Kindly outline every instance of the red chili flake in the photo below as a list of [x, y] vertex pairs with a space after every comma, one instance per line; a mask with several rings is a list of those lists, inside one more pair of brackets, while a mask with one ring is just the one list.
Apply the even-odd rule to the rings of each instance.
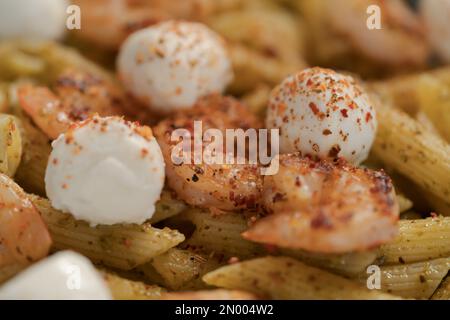
[[332, 131], [328, 129], [326, 129], [323, 131], [323, 135], [327, 136], [332, 134]]
[[352, 102], [348, 103], [349, 108], [352, 109], [356, 109], [358, 106], [357, 105], [354, 101], [350, 101]]
[[309, 103], [309, 107], [315, 115], [319, 114], [320, 111], [315, 103], [311, 102]]
[[55, 157], [52, 161], [53, 164], [56, 165], [58, 164], [58, 159], [56, 158]]
[[337, 157], [341, 150], [340, 146], [339, 145], [335, 145], [330, 149], [329, 153], [329, 157], [335, 158], [336, 157]]
[[141, 155], [143, 158], [149, 153], [148, 149], [144, 148], [142, 148], [141, 151]]
[[65, 183], [63, 184], [62, 185], [62, 189], [67, 189], [68, 187], [69, 186]]
[[285, 111], [287, 109], [287, 105], [284, 103], [282, 102], [278, 104], [278, 108], [277, 113], [280, 115], [282, 115]]
[[367, 124], [372, 118], [372, 116], [370, 112], [367, 112], [366, 115], [365, 119], [366, 121]]
[[341, 109], [340, 111], [343, 117], [348, 118], [348, 110], [346, 109]]

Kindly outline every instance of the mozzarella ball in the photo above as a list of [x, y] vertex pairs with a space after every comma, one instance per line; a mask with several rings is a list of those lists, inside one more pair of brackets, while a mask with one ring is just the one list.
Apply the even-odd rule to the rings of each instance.
[[66, 10], [69, 4], [67, 0], [0, 0], [0, 39], [20, 38], [24, 38], [48, 40], [56, 40], [62, 37], [66, 29], [66, 21], [67, 17]]
[[45, 176], [46, 192], [54, 208], [70, 213], [77, 219], [85, 220], [92, 225], [102, 224], [107, 225], [122, 223], [142, 223], [154, 214], [156, 202], [159, 198], [163, 187], [165, 175], [164, 171], [165, 167], [161, 150], [156, 140], [153, 136], [150, 128], [127, 122], [118, 117], [112, 117], [102, 118], [97, 116], [74, 126], [66, 133], [59, 136], [52, 144], [53, 149], [50, 156]]
[[87, 299], [98, 300], [107, 300], [112, 299], [111, 294], [104, 280], [89, 260], [80, 254], [70, 251], [64, 251], [55, 254], [31, 266], [4, 284], [0, 288], [0, 299], [19, 300], [17, 299], [36, 300], [83, 300]]
[[420, 10], [427, 29], [427, 33], [430, 44], [443, 61], [450, 62], [450, 26], [449, 22], [450, 18], [450, 0], [422, 0], [420, 3]]
[[271, 94], [266, 120], [267, 128], [280, 128], [280, 153], [287, 153], [301, 152], [301, 154], [322, 158], [333, 158], [342, 157], [355, 164], [359, 164], [366, 159], [374, 140], [377, 126], [376, 114], [367, 94], [357, 85], [352, 77], [343, 75], [327, 69], [317, 68], [307, 69], [285, 79]]
[[168, 113], [178, 109], [190, 108], [202, 96], [213, 93], [222, 93], [233, 77], [232, 68], [224, 42], [218, 35], [203, 25], [198, 23], [175, 21], [167, 21], [139, 31], [131, 35], [122, 46], [118, 58], [117, 64], [119, 75], [125, 86], [132, 94], [153, 110], [159, 113]]

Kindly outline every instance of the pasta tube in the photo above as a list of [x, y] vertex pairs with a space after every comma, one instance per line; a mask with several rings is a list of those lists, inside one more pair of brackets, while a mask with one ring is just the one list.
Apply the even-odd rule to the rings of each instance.
[[446, 278], [441, 284], [437, 290], [436, 290], [431, 299], [434, 300], [450, 300], [450, 277], [447, 276]]
[[[161, 255], [154, 257], [150, 263], [149, 263], [161, 277], [163, 281], [161, 284], [172, 290], [201, 289], [206, 287], [200, 278], [209, 271], [216, 269], [223, 264], [218, 259], [193, 253], [187, 250], [182, 250], [174, 248]], [[147, 264], [140, 267], [138, 269], [144, 271], [144, 275], [152, 269], [146, 272]]]
[[144, 283], [136, 281], [129, 280], [116, 275], [110, 272], [105, 271], [101, 270], [101, 273], [107, 284], [111, 292], [113, 299], [118, 300], [155, 300], [160, 299], [162, 295], [166, 290], [156, 285], [148, 285]]
[[[406, 298], [422, 299], [426, 299], [430, 298], [450, 269], [450, 258], [442, 258], [428, 261], [402, 265], [381, 266], [381, 289], [386, 292]], [[367, 275], [362, 275], [360, 281], [365, 284]]]
[[350, 280], [307, 265], [294, 259], [285, 257], [265, 257], [226, 266], [207, 274], [203, 278], [207, 284], [229, 289], [235, 289], [248, 291], [256, 294], [260, 294], [273, 299], [397, 299], [397, 297], [375, 290], [369, 290]]
[[437, 217], [433, 218], [410, 220], [403, 220], [399, 221], [399, 234], [397, 238], [391, 242], [385, 244], [380, 248], [379, 253], [380, 260], [385, 264], [409, 263], [450, 256], [450, 217]]
[[388, 165], [405, 175], [415, 182], [424, 189], [428, 190], [440, 198], [448, 202], [450, 201], [450, 146], [446, 143], [428, 131], [416, 121], [403, 112], [394, 108], [383, 105], [379, 105], [377, 110], [379, 126], [377, 136], [373, 148], [373, 153]]
[[0, 114], [0, 172], [12, 177], [15, 173], [20, 163], [21, 158], [22, 154], [22, 138], [19, 130], [19, 126], [17, 118], [11, 115]]
[[75, 220], [70, 214], [66, 214], [52, 208], [48, 200], [40, 197], [31, 195], [30, 199], [40, 212], [49, 229], [53, 242], [54, 249], [58, 250], [69, 249], [75, 250], [88, 257], [95, 262], [102, 263], [106, 265], [120, 269], [128, 270], [147, 262], [152, 258], [161, 254], [180, 243], [184, 240], [184, 236], [177, 231], [166, 228], [162, 229], [152, 228], [150, 224], [136, 225], [118, 225], [90, 227], [86, 222]]

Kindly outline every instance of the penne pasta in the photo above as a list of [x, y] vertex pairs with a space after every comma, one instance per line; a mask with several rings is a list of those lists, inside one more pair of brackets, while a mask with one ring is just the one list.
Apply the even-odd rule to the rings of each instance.
[[182, 201], [178, 200], [174, 197], [172, 192], [167, 190], [163, 190], [160, 199], [156, 204], [155, 212], [152, 218], [147, 222], [151, 224], [155, 224], [159, 222], [179, 214], [187, 208], [187, 205]]
[[262, 295], [272, 299], [384, 299], [399, 299], [395, 296], [374, 290], [370, 290], [350, 280], [307, 265], [294, 259], [285, 257], [272, 257], [268, 256], [226, 266], [207, 274], [203, 278], [207, 284], [223, 288], [243, 290]]
[[[253, 243], [242, 238], [241, 233], [247, 229], [248, 225], [244, 216], [239, 214], [230, 214], [214, 216], [208, 211], [196, 209], [190, 209], [172, 220], [168, 225], [177, 229], [177, 225], [182, 225], [184, 220], [194, 224], [195, 229], [187, 240], [181, 244], [181, 248], [186, 248], [202, 252], [212, 252], [224, 256], [224, 258], [237, 257], [241, 259], [245, 259], [265, 255], [268, 251], [263, 246]], [[312, 253], [300, 250], [273, 247], [268, 249], [275, 255], [280, 254], [295, 258], [317, 267], [323, 268], [336, 273], [344, 275], [353, 275], [359, 273], [375, 260], [377, 253], [373, 252], [351, 253], [338, 255], [328, 254]]]
[[174, 248], [161, 255], [154, 257], [151, 262], [141, 266], [137, 269], [143, 271], [144, 274], [150, 274], [150, 279], [158, 280], [152, 274], [152, 267], [162, 279], [162, 285], [172, 290], [201, 289], [206, 287], [200, 278], [206, 273], [223, 265], [218, 259], [214, 257], [196, 254], [189, 251]]
[[450, 115], [447, 111], [450, 106], [448, 99], [450, 88], [450, 67], [443, 67], [432, 71], [418, 74], [396, 77], [390, 80], [373, 83], [371, 86], [372, 91], [376, 92], [385, 102], [391, 103], [409, 113], [413, 114], [422, 112], [432, 123], [441, 136], [450, 143]]
[[[450, 258], [442, 258], [433, 260], [413, 263], [411, 264], [383, 266], [380, 267], [381, 273], [381, 289], [386, 292], [406, 298], [421, 299], [429, 299], [433, 293], [447, 274], [450, 268]], [[363, 274], [360, 279], [362, 283], [366, 283], [367, 275]]]
[[405, 212], [409, 210], [413, 207], [413, 203], [410, 199], [405, 196], [401, 194], [397, 194], [397, 200], [399, 204], [399, 212], [401, 213]]
[[110, 290], [114, 300], [155, 300], [160, 299], [166, 290], [156, 285], [149, 285], [142, 282], [129, 280], [121, 277], [113, 273], [102, 270], [100, 271]]
[[450, 300], [450, 278], [448, 275], [442, 282], [431, 298], [433, 300]]
[[398, 237], [393, 241], [382, 246], [379, 250], [379, 259], [385, 264], [411, 263], [450, 256], [450, 218], [446, 217], [438, 217], [434, 218], [409, 220], [401, 220], [399, 223], [400, 232]]
[[180, 243], [184, 240], [184, 236], [178, 232], [167, 228], [161, 229], [153, 228], [150, 224], [136, 225], [119, 225], [91, 227], [86, 222], [75, 220], [70, 214], [66, 214], [52, 208], [48, 200], [40, 197], [31, 195], [31, 200], [40, 212], [49, 229], [53, 242], [53, 246], [54, 250], [72, 249], [88, 257], [95, 262], [120, 269], [129, 270], [147, 262], [152, 258], [161, 254]]
[[389, 106], [379, 105], [377, 110], [379, 123], [377, 136], [373, 148], [373, 153], [389, 166], [408, 177], [424, 189], [428, 190], [446, 202], [450, 202], [450, 146], [446, 143], [428, 131], [415, 120], [403, 112]]
[[15, 178], [20, 185], [28, 192], [44, 196], [45, 194], [45, 173], [49, 156], [51, 151], [51, 147], [49, 139], [44, 133], [34, 126], [30, 119], [19, 110], [17, 110], [16, 113], [20, 121], [20, 125], [19, 126], [23, 143], [23, 153], [21, 161], [16, 173]]
[[225, 258], [236, 257], [243, 258], [254, 257], [263, 253], [264, 249], [259, 245], [243, 239], [240, 234], [247, 229], [247, 223], [245, 218], [242, 214], [232, 213], [220, 215], [212, 215], [209, 211], [193, 208], [184, 212], [180, 215], [169, 221], [168, 225], [177, 228], [181, 228], [188, 223], [194, 225], [194, 231], [181, 246], [183, 248], [202, 253], [202, 252], [213, 253], [224, 256]]
[[19, 130], [19, 126], [18, 119], [12, 115], [0, 114], [0, 172], [12, 177], [15, 173], [20, 163], [22, 154], [22, 136]]
[[273, 85], [280, 81], [289, 74], [301, 69], [306, 65], [300, 64], [292, 64], [288, 62], [274, 59], [240, 44], [231, 44], [230, 49], [230, 53], [234, 71], [236, 75], [235, 80], [230, 87], [230, 91], [241, 94], [252, 89], [260, 83], [266, 83]]
[[366, 270], [367, 266], [371, 265], [376, 259], [377, 255], [377, 251], [362, 252], [343, 254], [330, 254], [314, 253], [298, 250], [280, 248], [278, 252], [282, 255], [295, 258], [304, 262], [312, 266], [327, 270], [334, 273], [345, 276], [350, 276], [358, 274]]

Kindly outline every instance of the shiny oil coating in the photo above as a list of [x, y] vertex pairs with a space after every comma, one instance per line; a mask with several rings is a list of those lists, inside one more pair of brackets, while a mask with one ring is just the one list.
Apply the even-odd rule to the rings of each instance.
[[244, 234], [245, 238], [253, 241], [286, 247], [299, 248], [317, 252], [341, 253], [373, 248], [394, 238], [397, 233], [397, 223], [399, 211], [392, 182], [384, 172], [354, 167], [342, 160], [315, 162], [297, 155], [281, 155], [280, 160], [280, 169], [277, 175], [264, 177], [264, 205], [272, 214], [260, 220]]
[[[218, 95], [212, 95], [201, 99], [192, 110], [181, 112], [163, 121], [153, 129], [161, 148], [166, 162], [166, 173], [168, 185], [175, 191], [180, 198], [192, 205], [223, 210], [246, 209], [255, 209], [258, 204], [262, 187], [262, 178], [257, 165], [247, 164], [208, 164], [204, 163], [195, 165], [193, 158], [190, 164], [175, 165], [170, 157], [173, 150], [179, 141], [171, 142], [171, 134], [175, 129], [180, 128], [188, 130], [191, 134], [191, 142], [192, 150], [194, 149], [194, 121], [202, 121], [203, 132], [212, 127], [225, 133], [225, 129], [240, 128], [244, 129], [251, 128], [258, 128], [260, 125], [253, 115], [248, 112], [246, 108], [235, 99]], [[209, 143], [205, 142], [202, 147], [206, 147]]]

